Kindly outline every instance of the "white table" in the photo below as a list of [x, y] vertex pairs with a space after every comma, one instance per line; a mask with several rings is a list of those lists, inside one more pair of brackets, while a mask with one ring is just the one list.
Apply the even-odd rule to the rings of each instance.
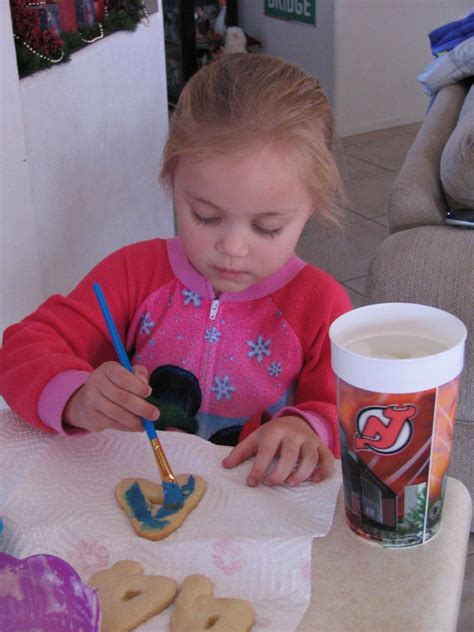
[[[440, 530], [433, 539], [422, 545], [400, 549], [388, 549], [368, 541], [354, 534], [345, 523], [343, 493], [339, 491], [333, 525], [327, 537], [314, 538], [312, 546], [311, 602], [298, 628], [298, 632], [455, 632], [462, 590], [464, 571], [471, 519], [472, 505], [467, 488], [455, 479], [449, 477]], [[30, 465], [49, 442], [45, 435], [37, 433], [24, 444], [18, 441], [18, 435], [32, 435], [26, 425], [16, 423], [11, 432], [11, 439], [6, 434], [3, 439], [9, 446], [6, 464], [10, 460], [26, 477]], [[0, 491], [4, 495], [12, 491], [16, 480], [8, 476], [6, 481], [0, 481]], [[0, 422], [8, 425], [13, 422], [10, 411], [0, 411]], [[270, 632], [287, 632], [274, 629]]]
[[400, 549], [389, 549], [365, 540], [352, 532], [345, 523], [343, 495], [342, 488], [339, 494], [333, 525], [328, 536], [313, 540], [313, 554], [312, 585], [311, 602], [297, 632], [455, 632], [463, 586], [464, 571], [471, 519], [472, 504], [469, 492], [460, 481], [449, 477], [446, 492], [440, 529], [434, 538], [422, 545]]

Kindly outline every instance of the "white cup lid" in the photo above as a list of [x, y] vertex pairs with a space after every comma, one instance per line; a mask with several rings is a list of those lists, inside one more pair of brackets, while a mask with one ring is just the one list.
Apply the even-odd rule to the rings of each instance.
[[[365, 390], [383, 393], [409, 393], [427, 390], [449, 382], [461, 373], [463, 366], [464, 347], [467, 334], [467, 329], [460, 319], [450, 313], [429, 306], [407, 303], [381, 303], [358, 308], [344, 314], [334, 321], [329, 330], [331, 345], [332, 367], [336, 375], [345, 382]], [[384, 336], [395, 341], [398, 336], [405, 336], [415, 342], [417, 338], [439, 343], [441, 350], [422, 355], [417, 354], [416, 345], [413, 345], [413, 355], [409, 357], [382, 357], [373, 353], [358, 342], [372, 338]]]

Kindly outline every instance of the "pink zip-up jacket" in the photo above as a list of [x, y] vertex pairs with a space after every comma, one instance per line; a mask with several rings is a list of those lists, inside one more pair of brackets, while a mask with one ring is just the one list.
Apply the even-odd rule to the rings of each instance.
[[126, 246], [107, 257], [92, 270], [68, 296], [53, 295], [32, 314], [5, 331], [0, 366], [1, 393], [10, 407], [28, 423], [48, 431], [75, 432], [61, 422], [63, 410], [70, 396], [86, 382], [91, 372], [103, 362], [117, 358], [92, 288], [94, 281], [101, 284], [119, 332], [133, 363], [145, 365], [158, 386], [154, 392], [158, 406], [192, 418], [200, 436], [226, 444], [226, 432], [241, 440], [267, 420], [287, 415], [303, 417], [338, 457], [335, 381], [330, 364], [328, 329], [334, 319], [351, 308], [347, 293], [331, 276], [293, 256], [281, 270], [239, 293], [225, 292], [216, 299], [212, 286], [190, 263], [184, 253], [179, 238], [167, 240], [156, 239]]

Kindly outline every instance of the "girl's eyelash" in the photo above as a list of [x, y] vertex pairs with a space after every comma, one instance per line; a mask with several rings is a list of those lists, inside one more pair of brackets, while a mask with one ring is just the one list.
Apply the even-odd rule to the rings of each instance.
[[282, 228], [281, 227], [276, 229], [266, 229], [254, 223], [253, 227], [255, 231], [263, 236], [270, 237], [272, 238], [279, 234], [282, 230]]
[[[252, 226], [255, 232], [263, 236], [272, 238], [281, 233], [282, 227], [275, 229], [266, 229], [262, 227], [257, 224], [253, 224]], [[220, 218], [216, 217], [206, 218], [199, 215], [193, 211], [192, 216], [193, 220], [198, 223], [203, 225], [207, 225], [216, 223]]]
[[192, 212], [192, 216], [193, 220], [200, 224], [204, 224], [205, 225], [215, 223], [220, 218], [215, 218], [213, 217], [209, 218], [205, 218], [200, 216], [194, 212]]

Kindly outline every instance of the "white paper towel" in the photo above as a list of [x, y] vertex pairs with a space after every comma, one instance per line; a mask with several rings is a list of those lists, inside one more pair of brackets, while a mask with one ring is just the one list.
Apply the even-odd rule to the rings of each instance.
[[[309, 604], [311, 569], [311, 541], [313, 537], [326, 535], [330, 528], [341, 478], [338, 467], [332, 476], [318, 484], [307, 483], [295, 488], [246, 487], [245, 482], [252, 460], [230, 470], [223, 469], [221, 462], [230, 449], [214, 445], [197, 437], [178, 433], [160, 433], [160, 438], [174, 472], [200, 474], [207, 482], [206, 494], [181, 527], [163, 541], [153, 542], [138, 537], [114, 498], [114, 486], [124, 477], [140, 477], [158, 481], [157, 468], [146, 435], [110, 431], [73, 437], [51, 437], [28, 427], [7, 410], [0, 413], [0, 512], [6, 526], [1, 549], [19, 558], [38, 553], [56, 554], [70, 563], [86, 582], [92, 573], [121, 559], [139, 560], [147, 573], [167, 575], [180, 582], [190, 574], [200, 572], [212, 578], [216, 596], [239, 597], [250, 601], [258, 614], [253, 631], [287, 632], [295, 629]], [[171, 607], [165, 612], [138, 627], [139, 632], [159, 632], [168, 630]]]

